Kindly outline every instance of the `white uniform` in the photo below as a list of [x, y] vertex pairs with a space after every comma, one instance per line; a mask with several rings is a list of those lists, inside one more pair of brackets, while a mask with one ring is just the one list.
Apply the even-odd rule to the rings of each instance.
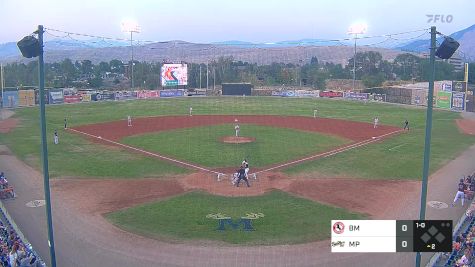
[[239, 136], [240, 128], [240, 127], [237, 123], [235, 126], [235, 136], [238, 137]]
[[132, 120], [130, 115], [128, 116], [127, 117], [128, 126], [132, 126]]
[[374, 128], [377, 128], [378, 127], [379, 119], [377, 116], [375, 119], [374, 117]]
[[59, 144], [59, 138], [57, 134], [57, 132], [55, 132], [54, 135], [54, 144]]
[[245, 177], [248, 178], [249, 166], [248, 162], [245, 160], [242, 162], [242, 166], [244, 166], [245, 170]]
[[192, 116], [192, 112], [193, 108], [191, 107], [189, 107], [189, 116]]

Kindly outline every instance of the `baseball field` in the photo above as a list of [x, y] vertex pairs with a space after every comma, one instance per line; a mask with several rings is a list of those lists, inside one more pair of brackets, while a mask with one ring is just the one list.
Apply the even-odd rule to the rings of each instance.
[[[379, 205], [397, 205], [399, 199], [386, 197], [394, 194], [402, 198], [408, 193], [417, 191], [422, 171], [422, 158], [424, 145], [425, 109], [395, 105], [324, 99], [265, 97], [240, 97], [194, 98], [184, 98], [47, 106], [47, 115], [50, 173], [53, 178], [63, 182], [74, 181], [93, 187], [100, 184], [101, 194], [112, 197], [99, 199], [94, 205], [107, 207], [99, 211], [116, 227], [144, 236], [174, 242], [192, 242], [263, 245], [303, 243], [329, 238], [329, 223], [331, 219], [380, 218], [382, 214]], [[455, 121], [460, 117], [458, 113], [436, 110], [433, 117], [433, 133], [430, 172], [436, 171], [475, 142], [475, 137], [460, 133]], [[16, 156], [35, 168], [40, 169], [38, 108], [24, 108], [16, 111], [15, 118], [17, 126], [8, 133], [0, 135], [0, 141], [8, 146]], [[243, 184], [239, 187], [232, 186], [230, 178], [245, 158], [250, 164], [250, 188]], [[236, 221], [243, 218], [252, 218], [252, 231], [237, 229], [218, 230], [220, 216]], [[234, 127], [237, 122], [240, 126], [240, 135], [249, 138], [249, 143], [227, 143], [222, 140], [235, 134]], [[59, 130], [59, 145], [53, 145], [53, 130]], [[156, 188], [170, 193], [155, 195], [145, 188]], [[379, 116], [380, 125], [374, 129], [372, 119]], [[406, 118], [410, 124], [409, 132], [402, 129]], [[132, 116], [132, 126], [127, 126], [127, 115]], [[68, 122], [68, 129], [63, 129], [64, 117]], [[193, 106], [193, 116], [188, 115], [189, 106]], [[312, 112], [318, 108], [318, 115], [315, 119]], [[72, 190], [65, 186], [63, 190]]]

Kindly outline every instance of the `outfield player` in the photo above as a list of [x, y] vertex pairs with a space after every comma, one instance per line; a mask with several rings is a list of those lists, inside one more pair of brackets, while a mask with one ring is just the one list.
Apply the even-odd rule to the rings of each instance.
[[404, 130], [406, 130], [406, 128], [409, 132], [409, 123], [407, 119], [406, 118], [404, 126]]
[[59, 144], [59, 139], [58, 134], [56, 129], [54, 132], [54, 144], [57, 144], [55, 145]]
[[374, 128], [376, 129], [378, 126], [379, 122], [379, 118], [377, 117], [375, 117], [374, 120]]
[[458, 186], [458, 190], [456, 194], [453, 202], [452, 206], [453, 208], [460, 197], [462, 205], [463, 207], [464, 205], [465, 193], [464, 195], [465, 188], [464, 179], [460, 179]]
[[132, 126], [132, 120], [130, 115], [128, 115], [127, 118], [127, 122], [129, 127]]
[[189, 110], [189, 116], [192, 116], [193, 109], [190, 105]]
[[67, 119], [65, 116], [64, 121], [64, 129], [67, 129]]

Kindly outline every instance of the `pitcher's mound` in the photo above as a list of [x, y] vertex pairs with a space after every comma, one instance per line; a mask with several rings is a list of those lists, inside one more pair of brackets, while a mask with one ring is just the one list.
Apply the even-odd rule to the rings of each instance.
[[250, 137], [244, 137], [238, 136], [240, 137], [232, 136], [227, 136], [222, 138], [221, 137], [221, 141], [225, 143], [233, 143], [237, 144], [242, 143], [250, 143], [255, 141], [257, 139]]

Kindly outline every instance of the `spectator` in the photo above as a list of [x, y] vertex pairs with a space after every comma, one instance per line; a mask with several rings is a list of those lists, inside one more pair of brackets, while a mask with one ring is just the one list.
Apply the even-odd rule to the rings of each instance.
[[12, 247], [12, 249], [9, 254], [9, 263], [11, 267], [18, 267], [17, 261], [18, 257], [18, 253], [17, 252], [18, 248], [18, 244], [14, 244]]
[[457, 261], [456, 266], [470, 266], [471, 264], [471, 250], [469, 249], [465, 249], [464, 254], [462, 257], [462, 258]]
[[454, 243], [453, 244], [453, 251], [457, 251], [457, 252], [459, 251], [461, 247], [461, 243], [460, 236], [457, 236]]

